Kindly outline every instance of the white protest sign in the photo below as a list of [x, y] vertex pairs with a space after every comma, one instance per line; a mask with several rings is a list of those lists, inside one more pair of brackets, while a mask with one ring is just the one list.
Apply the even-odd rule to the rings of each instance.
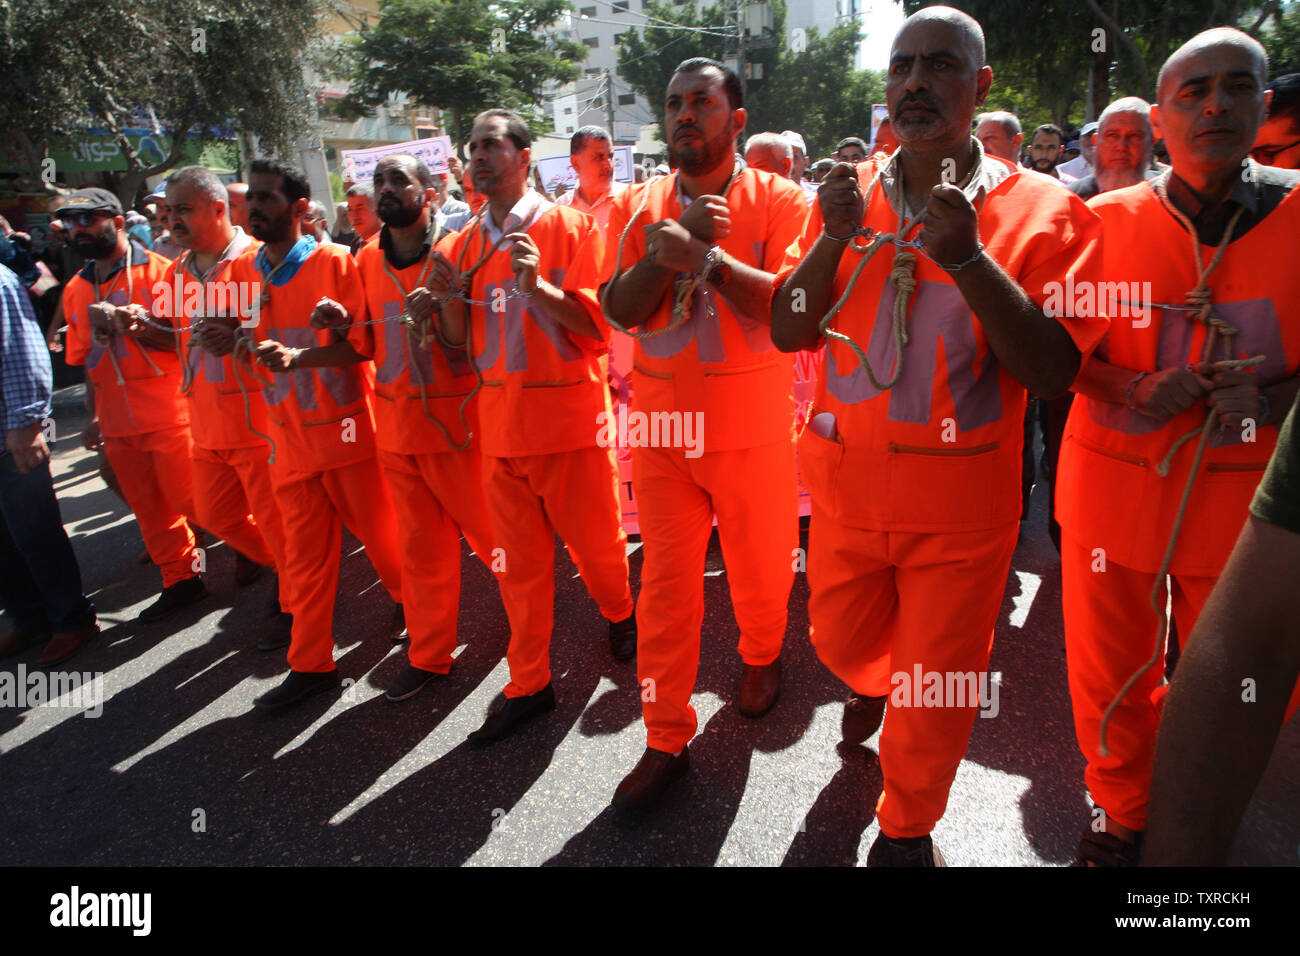
[[343, 179], [347, 182], [368, 182], [372, 180], [375, 166], [384, 156], [399, 153], [409, 153], [422, 160], [434, 174], [449, 172], [448, 158], [452, 153], [451, 138], [445, 135], [366, 149], [339, 151], [343, 170]]
[[[561, 155], [537, 159], [537, 166], [544, 186], [548, 192], [553, 192], [555, 187], [562, 183], [571, 189], [577, 185], [577, 175], [570, 162], [570, 157]], [[621, 182], [633, 182], [633, 148], [629, 146], [621, 146], [613, 149], [614, 180]]]

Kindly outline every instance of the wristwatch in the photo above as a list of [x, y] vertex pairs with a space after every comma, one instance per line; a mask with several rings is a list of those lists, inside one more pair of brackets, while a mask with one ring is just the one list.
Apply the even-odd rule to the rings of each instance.
[[732, 268], [725, 260], [725, 254], [719, 245], [712, 245], [708, 251], [703, 270], [706, 280], [717, 288], [721, 288], [730, 280], [732, 273]]

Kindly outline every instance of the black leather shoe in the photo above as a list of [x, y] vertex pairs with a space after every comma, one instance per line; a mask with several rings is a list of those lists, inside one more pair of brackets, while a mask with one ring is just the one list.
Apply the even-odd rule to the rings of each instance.
[[274, 618], [266, 631], [256, 644], [257, 651], [267, 652], [289, 646], [291, 640], [293, 621], [293, 616], [283, 611]]
[[336, 687], [341, 683], [338, 669], [325, 672], [313, 673], [290, 671], [281, 684], [254, 700], [254, 706], [264, 710], [273, 710], [288, 706], [318, 692]]
[[768, 665], [743, 665], [738, 694], [738, 709], [744, 717], [755, 718], [763, 715], [773, 706], [779, 697], [781, 664], [779, 658]]
[[434, 679], [445, 675], [420, 669], [408, 663], [400, 675], [392, 682], [385, 694], [387, 700], [396, 702], [407, 699], [415, 695]]
[[235, 555], [235, 583], [241, 587], [246, 586], [254, 582], [260, 577], [264, 569], [264, 567], [236, 550]]
[[674, 755], [647, 747], [636, 767], [618, 784], [610, 805], [622, 813], [637, 813], [645, 811], [655, 804], [670, 785], [689, 770], [689, 748], [684, 748], [680, 754]]
[[912, 838], [889, 838], [881, 831], [868, 853], [867, 867], [946, 867], [946, 863], [938, 850], [933, 845], [930, 835]]
[[169, 587], [164, 588], [158, 599], [139, 613], [137, 620], [142, 623], [150, 623], [160, 620], [173, 613], [186, 607], [207, 596], [207, 591], [200, 577], [196, 576], [179, 582]]
[[617, 660], [622, 661], [631, 660], [636, 656], [637, 642], [637, 630], [635, 612], [623, 621], [609, 623], [609, 638], [611, 654]]
[[468, 741], [477, 746], [484, 746], [508, 736], [528, 720], [539, 714], [553, 710], [557, 704], [552, 685], [548, 684], [545, 688], [535, 694], [513, 698], [506, 698], [504, 702], [490, 712], [482, 726], [477, 730], [468, 735]]
[[265, 608], [268, 617], [274, 617], [283, 612], [281, 607], [280, 600], [279, 578], [278, 574], [273, 574], [270, 591]]
[[881, 726], [888, 696], [872, 697], [854, 694], [845, 702], [841, 725], [842, 740], [849, 744], [858, 745], [863, 743], [876, 733]]
[[400, 643], [409, 639], [409, 635], [404, 614], [404, 604], [397, 604], [393, 619], [393, 628], [392, 639], [394, 643]]

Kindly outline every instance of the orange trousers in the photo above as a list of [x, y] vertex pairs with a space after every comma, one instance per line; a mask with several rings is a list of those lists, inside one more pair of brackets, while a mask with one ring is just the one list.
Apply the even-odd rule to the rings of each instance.
[[[808, 560], [810, 635], [821, 660], [857, 694], [887, 696], [916, 674], [939, 673], [946, 684], [958, 676], [987, 674], [995, 626], [1018, 533], [1017, 523], [991, 530], [938, 533], [889, 532], [855, 529], [837, 523], [813, 503]], [[888, 706], [878, 746], [884, 784], [875, 812], [883, 833], [896, 839], [928, 835], [945, 810], [949, 790], [966, 749], [979, 701], [944, 700], [937, 706]]]
[[396, 515], [402, 558], [402, 593], [410, 641], [408, 654], [411, 666], [439, 674], [449, 673], [457, 640], [462, 531], [474, 553], [491, 568], [493, 537], [483, 489], [481, 450], [473, 447], [463, 451], [410, 455], [379, 450], [378, 459], [390, 489]]
[[698, 670], [704, 603], [704, 567], [707, 547], [715, 514], [733, 607], [740, 632], [738, 650], [746, 664], [766, 665], [779, 657], [787, 622], [788, 603], [798, 545], [798, 494], [793, 440], [751, 448], [708, 453], [691, 460], [681, 449], [637, 448], [633, 450], [633, 492], [637, 502], [644, 557], [641, 589], [637, 607], [638, 669], [648, 747], [671, 753], [679, 752], [697, 732], [697, 716], [690, 702]]
[[263, 565], [278, 568], [283, 561], [283, 540], [281, 522], [272, 487], [267, 446], [213, 450], [194, 445], [192, 452], [194, 498], [198, 523], [249, 559]]
[[288, 661], [292, 670], [302, 672], [327, 672], [335, 669], [333, 657], [333, 614], [338, 581], [342, 532], [344, 524], [362, 542], [371, 563], [394, 602], [402, 602], [402, 574], [395, 517], [392, 502], [377, 461], [373, 458], [321, 472], [297, 472], [286, 466], [272, 465], [271, 474], [283, 527], [285, 559], [280, 578], [281, 601], [294, 616]]
[[[1131, 569], [1106, 558], [1103, 570], [1090, 549], [1068, 534], [1062, 534], [1062, 599], [1065, 627], [1068, 677], [1078, 744], [1087, 762], [1084, 778], [1095, 804], [1120, 824], [1132, 830], [1144, 830], [1159, 717], [1167, 687], [1164, 683], [1165, 658], [1162, 652], [1156, 665], [1146, 670], [1113, 714], [1106, 731], [1110, 755], [1104, 758], [1099, 754], [1100, 726], [1103, 714], [1126, 681], [1152, 655], [1158, 618], [1149, 601], [1156, 575]], [[1179, 634], [1187, 641], [1218, 576], [1172, 575], [1172, 607]]]
[[611, 621], [624, 620], [633, 613], [625, 533], [621, 521], [614, 449], [594, 447], [569, 452], [509, 458], [483, 457], [484, 485], [495, 545], [503, 564], [498, 577], [511, 630], [507, 657], [511, 679], [504, 692], [508, 698], [539, 693], [550, 681], [550, 640], [553, 627], [555, 534], [564, 541], [588, 590], [604, 617]]
[[105, 449], [125, 501], [134, 513], [150, 558], [160, 569], [164, 588], [197, 576], [194, 534], [187, 519], [197, 521], [194, 505], [191, 460], [191, 435], [188, 425], [138, 435], [104, 439]]

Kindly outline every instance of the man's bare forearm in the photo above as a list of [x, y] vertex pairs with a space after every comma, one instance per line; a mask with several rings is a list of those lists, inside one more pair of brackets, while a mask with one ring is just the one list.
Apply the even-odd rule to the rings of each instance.
[[772, 305], [772, 340], [783, 353], [816, 348], [821, 340], [819, 324], [833, 304], [833, 281], [846, 245], [821, 235], [776, 293]]
[[300, 352], [294, 366], [296, 368], [334, 367], [350, 365], [365, 361], [365, 358], [356, 352], [351, 343], [346, 340], [340, 340], [325, 346], [320, 346], [304, 349]]
[[648, 259], [642, 259], [606, 284], [605, 307], [612, 318], [621, 325], [629, 328], [644, 323], [657, 312], [664, 297], [672, 288], [674, 274], [672, 270], [654, 264]]
[[1232, 554], [1188, 641], [1165, 704], [1155, 754], [1144, 865], [1223, 865], [1245, 809], [1270, 758], [1286, 707], [1300, 675], [1300, 620], [1294, 612], [1294, 569], [1300, 565], [1300, 536], [1251, 516], [1243, 529]]
[[1044, 398], [1055, 398], [1069, 389], [1079, 369], [1080, 352], [1064, 328], [1035, 304], [1018, 284], [988, 255], [983, 255], [978, 260], [954, 274], [957, 287], [980, 322], [991, 350], [1003, 367], [1032, 393]]
[[601, 334], [586, 308], [568, 293], [546, 281], [539, 278], [533, 300], [533, 304], [540, 308], [555, 321], [574, 334], [593, 339], [601, 339]]
[[775, 279], [771, 273], [739, 261], [730, 256], [725, 256], [725, 264], [731, 269], [731, 275], [722, 288], [715, 288], [738, 312], [764, 325], [771, 325], [772, 315], [771, 307], [772, 289]]

